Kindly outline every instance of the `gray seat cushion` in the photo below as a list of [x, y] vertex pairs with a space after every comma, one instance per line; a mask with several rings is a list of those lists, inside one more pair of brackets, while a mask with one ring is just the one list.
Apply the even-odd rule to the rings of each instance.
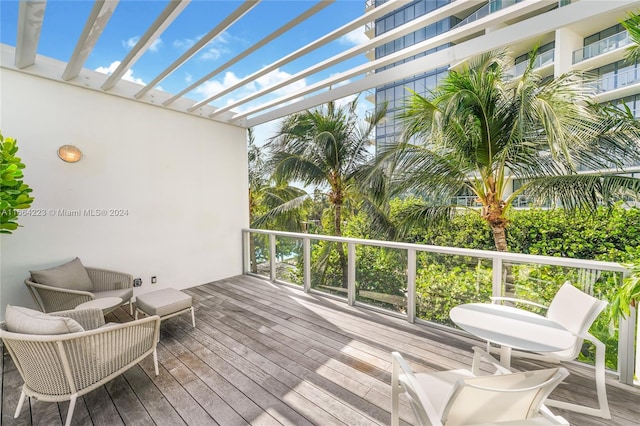
[[78, 332], [84, 331], [84, 328], [76, 321], [70, 318], [54, 316], [27, 308], [8, 305], [5, 312], [5, 324], [8, 331], [16, 333], [40, 335], [54, 335]]
[[117, 297], [121, 298], [124, 302], [128, 302], [133, 296], [133, 288], [126, 288], [124, 289], [120, 289], [96, 292], [94, 294], [96, 298]]
[[137, 308], [149, 315], [165, 316], [191, 307], [192, 305], [192, 297], [176, 289], [168, 288], [144, 294], [137, 296], [136, 301]]
[[30, 271], [32, 277], [35, 282], [59, 288], [93, 292], [93, 284], [85, 268], [78, 257], [71, 261], [62, 265], [52, 268], [36, 271]]

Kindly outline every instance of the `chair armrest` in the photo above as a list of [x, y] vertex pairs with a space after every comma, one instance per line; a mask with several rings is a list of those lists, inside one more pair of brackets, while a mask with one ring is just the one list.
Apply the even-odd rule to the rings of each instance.
[[99, 328], [105, 324], [103, 312], [100, 308], [91, 308], [89, 309], [69, 310], [56, 312], [52, 312], [51, 315], [73, 319], [79, 323], [85, 330], [93, 330]]
[[500, 301], [509, 301], [509, 302], [525, 304], [538, 307], [544, 309], [548, 309], [548, 306], [543, 305], [529, 300], [507, 297], [490, 297], [491, 301], [494, 303]]
[[95, 296], [90, 292], [60, 288], [37, 283], [26, 278], [25, 283], [38, 307], [41, 311], [47, 313], [59, 311], [69, 310], [74, 308], [80, 304], [95, 299]]
[[127, 273], [103, 269], [88, 267], [86, 267], [87, 272], [92, 282], [95, 292], [107, 291], [111, 290], [131, 288], [133, 287], [133, 276]]

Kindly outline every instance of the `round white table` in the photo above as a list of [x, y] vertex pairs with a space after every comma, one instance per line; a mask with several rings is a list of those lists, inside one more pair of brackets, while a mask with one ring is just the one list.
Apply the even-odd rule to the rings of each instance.
[[478, 337], [501, 346], [501, 354], [500, 361], [503, 366], [510, 368], [511, 348], [532, 352], [556, 352], [571, 348], [575, 342], [575, 336], [563, 327], [543, 316], [513, 307], [496, 304], [480, 303], [458, 305], [450, 311], [450, 319], [462, 329]]
[[103, 310], [103, 314], [107, 314], [123, 304], [123, 300], [118, 297], [106, 297], [102, 298], [99, 298], [83, 303], [79, 305], [74, 308], [76, 310], [82, 309], [99, 308]]

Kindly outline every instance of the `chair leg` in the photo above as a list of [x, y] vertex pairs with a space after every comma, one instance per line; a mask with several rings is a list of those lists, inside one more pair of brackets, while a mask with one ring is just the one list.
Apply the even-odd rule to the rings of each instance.
[[134, 316], [133, 315], [133, 308], [132, 299], [129, 299], [129, 301], [130, 315]]
[[14, 418], [18, 418], [20, 414], [22, 408], [26, 397], [24, 390], [22, 390], [21, 393], [19, 400], [14, 416]]
[[159, 375], [159, 371], [157, 354], [157, 350], [155, 348], [153, 352], [154, 367], [155, 371], [155, 375], [157, 376]]
[[391, 415], [391, 426], [399, 426], [399, 395], [400, 391], [399, 376], [399, 367], [393, 359], [392, 368], [392, 377], [391, 384], [392, 392]]
[[70, 398], [70, 402], [69, 406], [65, 423], [65, 426], [70, 426], [72, 417], [74, 412], [76, 400], [78, 395], [77, 394], [73, 394]]
[[195, 329], [195, 318], [194, 309], [192, 305], [191, 310], [192, 324]]

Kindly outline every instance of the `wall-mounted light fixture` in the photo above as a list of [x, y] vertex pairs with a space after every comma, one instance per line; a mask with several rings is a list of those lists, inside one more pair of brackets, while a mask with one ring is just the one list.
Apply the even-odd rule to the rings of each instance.
[[58, 154], [59, 158], [66, 162], [73, 163], [80, 161], [82, 158], [82, 153], [80, 149], [73, 145], [62, 145], [58, 150]]

